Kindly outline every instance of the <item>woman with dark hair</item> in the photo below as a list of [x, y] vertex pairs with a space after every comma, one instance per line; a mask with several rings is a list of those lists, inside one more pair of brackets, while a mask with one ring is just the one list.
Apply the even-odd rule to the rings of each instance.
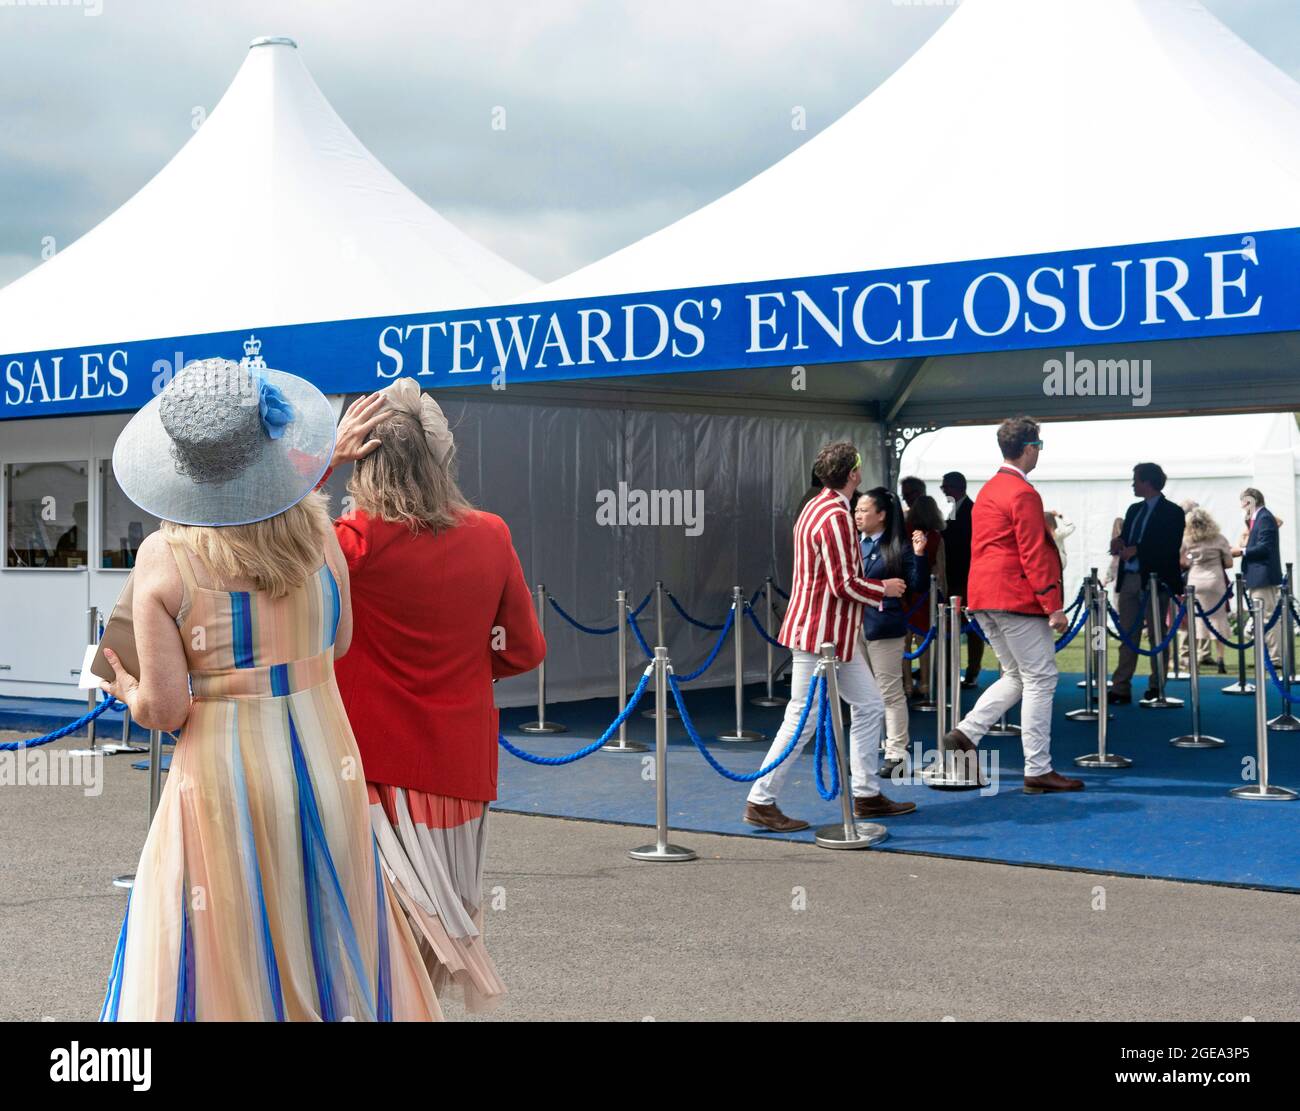
[[[925, 536], [924, 585], [922, 591], [907, 594], [904, 599], [905, 613], [916, 607], [920, 595], [928, 593], [931, 573], [937, 578], [941, 598], [947, 595], [945, 556], [942, 533], [946, 522], [934, 498], [922, 494], [912, 504], [906, 515], [903, 528], [906, 533], [922, 532]], [[905, 669], [904, 686], [907, 694], [923, 700], [929, 696], [929, 671], [930, 649], [918, 659], [919, 677], [913, 693], [912, 668]], [[930, 627], [928, 604], [920, 607], [910, 620], [910, 625], [923, 637]], [[915, 633], [910, 630], [906, 638], [909, 650]]]
[[[886, 756], [880, 774], [889, 775], [901, 766], [905, 771], [909, 742], [909, 710], [903, 683], [903, 655], [907, 626], [902, 599], [889, 598], [864, 608], [863, 629], [867, 662], [879, 686], [885, 705]], [[925, 533], [918, 531], [906, 536], [902, 506], [893, 494], [881, 486], [863, 493], [855, 509], [855, 522], [860, 534], [865, 576], [872, 578], [902, 578], [913, 593], [922, 594], [928, 589], [928, 564], [923, 557], [927, 544]]]

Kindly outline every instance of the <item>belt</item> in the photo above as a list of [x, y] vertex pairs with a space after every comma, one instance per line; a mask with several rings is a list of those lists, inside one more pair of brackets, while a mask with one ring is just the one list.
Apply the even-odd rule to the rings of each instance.
[[332, 674], [333, 654], [328, 650], [313, 657], [267, 666], [191, 673], [192, 696], [197, 699], [260, 697], [281, 697], [318, 686], [327, 681]]

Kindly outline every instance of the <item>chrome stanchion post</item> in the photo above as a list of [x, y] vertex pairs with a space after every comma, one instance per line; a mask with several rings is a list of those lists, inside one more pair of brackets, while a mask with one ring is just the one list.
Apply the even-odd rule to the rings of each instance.
[[817, 846], [835, 849], [865, 849], [886, 839], [889, 833], [882, 824], [860, 821], [855, 818], [850, 765], [844, 733], [837, 673], [837, 659], [834, 645], [829, 642], [821, 645], [822, 669], [827, 684], [828, 710], [839, 776], [842, 822], [818, 828], [814, 833]]
[[[101, 749], [97, 744], [97, 719], [92, 719], [86, 723], [86, 735], [89, 747], [70, 750], [68, 755], [79, 756], [97, 756], [105, 754], [105, 749]], [[87, 608], [88, 628], [88, 645], [98, 644], [99, 638], [99, 610], [95, 605]], [[87, 705], [87, 713], [95, 710], [100, 699], [101, 692], [98, 687], [91, 687], [86, 691]]]
[[[161, 730], [150, 730], [149, 741], [149, 814], [146, 831], [150, 828], [160, 800], [162, 771]], [[114, 877], [112, 881], [113, 886], [129, 890], [134, 886], [135, 874], [131, 873]]]
[[[666, 644], [664, 616], [664, 585], [662, 580], [656, 580], [654, 591], [656, 632], [656, 644]], [[653, 707], [642, 712], [642, 717], [653, 719], [656, 715], [656, 711]], [[678, 716], [675, 710], [670, 706], [665, 705], [665, 714], [670, 719]]]
[[1247, 680], [1245, 650], [1246, 631], [1244, 575], [1237, 573], [1234, 581], [1235, 605], [1238, 627], [1238, 678], [1236, 682], [1222, 688], [1222, 693], [1232, 695], [1246, 695], [1255, 693], [1255, 685]]
[[[626, 708], [627, 696], [627, 638], [628, 608], [625, 590], [619, 589], [616, 596], [618, 630], [617, 635], [618, 710], [620, 718]], [[639, 742], [629, 741], [626, 735], [626, 720], [620, 724], [616, 738], [602, 746], [602, 751], [625, 752], [645, 752], [647, 746]]]
[[[1147, 708], [1181, 708], [1184, 704], [1184, 700], [1167, 695], [1166, 687], [1164, 651], [1156, 651], [1156, 645], [1166, 635], [1161, 618], [1160, 594], [1161, 584], [1156, 573], [1151, 572], [1148, 582], [1148, 617], [1151, 633], [1151, 674], [1156, 695], [1153, 699], [1141, 699], [1138, 704]], [[1174, 598], [1171, 593], [1170, 604], [1172, 610]]]
[[980, 784], [977, 770], [973, 777], [967, 774], [967, 769], [957, 767], [956, 750], [945, 747], [944, 737], [961, 719], [960, 654], [962, 615], [962, 599], [954, 595], [948, 599], [947, 607], [940, 607], [938, 624], [932, 650], [938, 654], [938, 691], [936, 696], [939, 705], [937, 739], [938, 761], [922, 773], [922, 779], [926, 786], [937, 789], [959, 790], [979, 788]]
[[694, 860], [698, 856], [693, 850], [668, 843], [667, 750], [667, 718], [663, 711], [667, 705], [669, 661], [666, 647], [661, 644], [655, 647], [654, 667], [656, 716], [655, 774], [656, 788], [656, 843], [628, 851], [631, 857], [639, 860], [673, 862]]
[[[1086, 614], [1084, 631], [1085, 641], [1085, 679], [1077, 684], [1085, 691], [1085, 702], [1083, 707], [1066, 712], [1064, 716], [1069, 720], [1089, 722], [1097, 720], [1098, 712], [1095, 705], [1097, 685], [1096, 653], [1094, 648], [1097, 627], [1096, 618], [1098, 597], [1104, 600], [1105, 594], [1097, 578], [1097, 568], [1092, 568], [1084, 584], [1084, 604]], [[1104, 603], [1101, 609], [1104, 615]]]
[[1106, 596], [1104, 591], [1096, 589], [1093, 593], [1095, 612], [1094, 636], [1097, 643], [1089, 646], [1089, 651], [1096, 652], [1098, 748], [1096, 753], [1076, 757], [1074, 762], [1077, 766], [1092, 768], [1125, 768], [1132, 765], [1131, 759], [1107, 752], [1108, 713], [1108, 674], [1106, 610]]
[[[1281, 590], [1281, 601], [1282, 611], [1279, 618], [1282, 628], [1282, 648], [1281, 659], [1277, 662], [1281, 670], [1281, 681], [1288, 699], [1291, 693], [1294, 659], [1294, 631], [1292, 615], [1292, 564], [1288, 563]], [[1269, 730], [1280, 731], [1300, 731], [1300, 719], [1291, 713], [1289, 702], [1284, 699], [1281, 713], [1267, 722]]]
[[1257, 781], [1253, 784], [1245, 785], [1231, 789], [1228, 793], [1233, 797], [1261, 801], [1294, 801], [1297, 797], [1297, 792], [1288, 788], [1272, 785], [1269, 781], [1269, 759], [1267, 719], [1267, 675], [1263, 656], [1267, 649], [1264, 639], [1263, 628], [1265, 622], [1262, 599], [1253, 599], [1251, 605], [1254, 631], [1253, 650], [1256, 681], [1255, 700], [1255, 726], [1257, 747], [1256, 764]]
[[[764, 707], [777, 707], [785, 704], [788, 700], [774, 693], [774, 650], [771, 640], [766, 640], [766, 693], [750, 700], [752, 704]], [[767, 576], [764, 584], [766, 628], [769, 637], [771, 637], [774, 625], [772, 577]]]
[[[538, 668], [538, 688], [537, 703], [538, 717], [536, 721], [523, 724], [518, 728], [522, 732], [532, 734], [553, 734], [567, 731], [567, 727], [552, 721], [546, 721], [546, 688], [545, 684], [546, 662], [544, 657]], [[545, 585], [540, 583], [536, 587], [536, 605], [539, 627], [545, 639], [546, 617], [545, 609], [547, 596]]]
[[[917, 711], [927, 713], [931, 712], [942, 713], [939, 709], [940, 701], [937, 695], [937, 673], [940, 669], [936, 667], [938, 656], [936, 650], [939, 645], [937, 634], [930, 648], [928, 668], [928, 694], [922, 701], [914, 703], [911, 708]], [[935, 628], [941, 611], [938, 598], [938, 578], [932, 574], [930, 580], [928, 607], [931, 628]]]
[[717, 735], [717, 740], [734, 742], [764, 740], [766, 736], [759, 732], [745, 729], [743, 719], [744, 700], [743, 677], [743, 613], [744, 601], [741, 586], [733, 587], [732, 620], [732, 629], [734, 653], [734, 679], [735, 729]]
[[1188, 625], [1189, 668], [1192, 729], [1190, 734], [1174, 737], [1170, 742], [1173, 746], [1183, 748], [1212, 748], [1222, 746], [1225, 742], [1220, 738], [1201, 733], [1200, 679], [1199, 672], [1199, 635], [1196, 616], [1196, 587], [1189, 583], [1186, 588], [1185, 599]]

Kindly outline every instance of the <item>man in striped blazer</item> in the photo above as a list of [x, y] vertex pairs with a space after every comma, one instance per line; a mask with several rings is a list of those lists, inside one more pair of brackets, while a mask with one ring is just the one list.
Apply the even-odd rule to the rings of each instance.
[[[823, 446], [813, 469], [824, 488], [802, 508], [794, 529], [794, 561], [789, 606], [777, 640], [793, 652], [792, 688], [783, 723], [763, 764], [769, 764], [781, 754], [794, 737], [823, 644], [833, 642], [840, 665], [837, 671], [840, 695], [852, 708], [849, 744], [855, 816], [871, 819], [913, 812], [913, 803], [894, 803], [881, 793], [878, 772], [878, 746], [884, 714], [884, 704], [868, 664], [860, 635], [863, 607], [901, 596], [906, 586], [902, 579], [870, 580], [863, 576], [862, 557], [850, 510], [850, 499], [861, 481], [861, 459], [855, 447], [845, 441]], [[789, 758], [753, 784], [743, 816], [747, 823], [780, 833], [806, 829], [809, 823], [783, 815], [776, 801], [792, 763], [813, 733], [817, 721], [815, 706]]]

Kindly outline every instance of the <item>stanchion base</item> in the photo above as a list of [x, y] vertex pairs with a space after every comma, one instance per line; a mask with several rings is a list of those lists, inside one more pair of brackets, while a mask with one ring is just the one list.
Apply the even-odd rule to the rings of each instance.
[[984, 736], [995, 737], [1008, 737], [1019, 736], [1022, 731], [1019, 725], [1009, 723], [1000, 727], [996, 726], [988, 731]]
[[133, 888], [135, 880], [135, 874], [125, 874], [123, 875], [115, 876], [112, 881], [112, 885], [116, 887], [129, 890]]
[[1141, 707], [1148, 708], [1163, 709], [1182, 708], [1185, 704], [1184, 699], [1177, 698], [1165, 695], [1158, 698], [1149, 700], [1139, 700], [1137, 704]]
[[772, 708], [782, 706], [788, 702], [787, 698], [776, 696], [769, 697], [765, 695], [756, 697], [750, 699], [750, 704], [762, 707]]
[[104, 754], [105, 749], [101, 747], [97, 747], [93, 749], [80, 749], [68, 750], [67, 755], [79, 757], [91, 757]]
[[648, 746], [639, 742], [630, 741], [612, 741], [602, 746], [600, 751], [613, 752], [644, 752], [648, 750]]
[[978, 779], [973, 780], [951, 768], [942, 768], [933, 765], [923, 771], [921, 776], [923, 784], [927, 787], [938, 790], [951, 790], [956, 791], [978, 789], [984, 785]]
[[548, 721], [526, 723], [518, 727], [519, 732], [531, 734], [554, 734], [567, 732], [567, 727], [557, 723]]
[[1296, 791], [1287, 788], [1272, 785], [1265, 787], [1257, 785], [1250, 785], [1231, 789], [1228, 793], [1233, 797], [1252, 800], [1265, 801], [1293, 801], [1299, 797]]
[[749, 730], [733, 730], [717, 735], [715, 739], [719, 741], [734, 742], [762, 741], [767, 739], [765, 734]]
[[[1086, 680], [1080, 680], [1076, 682], [1076, 687], [1083, 690], [1088, 684]], [[1098, 682], [1095, 678], [1090, 685], [1095, 689], [1099, 686]]]
[[1190, 679], [1190, 672], [1184, 671], [1170, 671], [1166, 676], [1166, 681], [1185, 681]]
[[1175, 747], [1190, 749], [1219, 748], [1225, 744], [1224, 740], [1216, 737], [1202, 734], [1192, 734], [1179, 736], [1171, 739], [1170, 744]]
[[[1093, 722], [1098, 720], [1100, 716], [1099, 711], [1095, 709], [1089, 710], [1082, 708], [1069, 711], [1063, 716], [1072, 721]], [[1107, 720], [1114, 720], [1115, 716], [1114, 712], [1107, 712]]]
[[1246, 684], [1234, 683], [1221, 689], [1221, 693], [1228, 695], [1253, 695], [1255, 692], [1255, 684], [1248, 682]]
[[656, 844], [651, 844], [629, 851], [629, 856], [636, 860], [667, 862], [679, 862], [697, 860], [697, 855], [695, 851], [676, 845], [668, 844], [661, 848]]
[[142, 746], [118, 743], [116, 744], [108, 744], [101, 747], [100, 751], [105, 755], [113, 755], [125, 753], [134, 754], [146, 754], [150, 751], [147, 746]]
[[1103, 755], [1095, 753], [1074, 758], [1074, 763], [1081, 767], [1110, 769], [1125, 768], [1132, 766], [1132, 760], [1126, 757], [1110, 753]]
[[1268, 729], [1276, 731], [1296, 731], [1300, 730], [1300, 719], [1298, 719], [1287, 710], [1267, 722]]
[[923, 713], [934, 713], [937, 709], [937, 704], [929, 699], [924, 701], [910, 704], [911, 710]]
[[[640, 712], [642, 717], [648, 719], [653, 719], [657, 716], [654, 708]], [[670, 707], [666, 709], [666, 719], [676, 719], [680, 716], [675, 710]]]
[[853, 837], [847, 837], [845, 823], [841, 822], [819, 828], [814, 831], [816, 845], [820, 847], [835, 849], [866, 849], [888, 838], [888, 830], [882, 824], [858, 821], [853, 822]]

